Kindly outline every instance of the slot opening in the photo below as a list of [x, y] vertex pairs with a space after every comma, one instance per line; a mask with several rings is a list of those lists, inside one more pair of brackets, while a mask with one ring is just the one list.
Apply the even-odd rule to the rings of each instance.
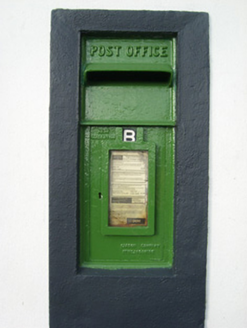
[[87, 81], [89, 84], [102, 83], [120, 82], [131, 83], [136, 82], [141, 83], [139, 82], [146, 83], [159, 83], [163, 82], [165, 84], [169, 83], [171, 78], [171, 74], [169, 72], [151, 71], [90, 71], [88, 72], [87, 73]]

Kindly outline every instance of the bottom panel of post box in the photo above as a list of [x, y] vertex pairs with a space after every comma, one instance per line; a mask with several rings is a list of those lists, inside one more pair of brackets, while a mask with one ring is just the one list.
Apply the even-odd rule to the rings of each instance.
[[84, 126], [81, 129], [80, 156], [80, 266], [84, 267], [108, 269], [155, 268], [171, 268], [173, 263], [173, 223], [174, 201], [174, 160], [175, 136], [173, 127]]

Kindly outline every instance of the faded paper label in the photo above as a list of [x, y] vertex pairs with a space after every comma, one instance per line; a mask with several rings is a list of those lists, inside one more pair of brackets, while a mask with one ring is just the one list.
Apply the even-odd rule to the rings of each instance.
[[132, 227], [139, 226], [147, 226], [147, 213], [148, 191], [148, 151], [111, 151], [110, 162], [110, 184], [109, 207], [109, 225], [112, 226]]

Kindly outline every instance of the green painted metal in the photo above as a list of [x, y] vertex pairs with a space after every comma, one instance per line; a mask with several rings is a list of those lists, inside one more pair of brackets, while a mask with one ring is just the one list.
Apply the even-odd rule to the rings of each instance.
[[[105, 205], [108, 201], [104, 199], [106, 189], [105, 180], [107, 173], [105, 170], [105, 163], [102, 164], [104, 156], [105, 141], [111, 140], [115, 142], [117, 128], [113, 127], [84, 127], [81, 136], [81, 152], [82, 156], [80, 172], [81, 210], [81, 266], [105, 268], [135, 268], [158, 267], [171, 267], [173, 258], [173, 220], [174, 176], [174, 128], [168, 128], [156, 127], [144, 128], [144, 135], [146, 142], [156, 144], [156, 172], [154, 180], [155, 192], [154, 210], [155, 214], [154, 222], [155, 226], [155, 234], [142, 236], [130, 235], [106, 235], [102, 230], [102, 226], [109, 217], [104, 217], [105, 213]], [[99, 197], [99, 193], [102, 193], [103, 199]]]
[[[112, 125], [117, 123], [124, 124], [140, 125], [140, 120], [145, 124], [156, 125], [158, 121], [160, 125], [174, 124], [175, 120], [174, 102], [175, 98], [174, 88], [175, 80], [174, 74], [175, 68], [175, 58], [174, 54], [175, 42], [173, 38], [164, 40], [158, 39], [151, 40], [141, 39], [87, 39], [83, 41], [83, 54], [81, 70], [81, 92], [83, 99], [81, 103], [82, 108], [81, 115], [81, 120], [82, 124], [90, 124], [93, 122]], [[133, 49], [133, 53], [130, 57], [129, 49]], [[89, 78], [89, 73], [94, 74], [92, 79]], [[107, 49], [111, 50], [111, 55], [108, 54]], [[153, 102], [155, 98], [155, 107]]]
[[132, 63], [144, 65], [159, 64], [169, 64], [173, 62], [173, 50], [172, 46], [173, 38], [162, 39], [158, 38], [149, 39], [145, 38], [101, 38], [89, 37], [85, 40], [86, 46], [84, 68], [89, 64], [97, 63], [98, 64], [126, 64]]
[[[125, 124], [127, 126], [174, 126], [176, 125], [176, 121], [161, 121], [163, 122], [157, 121], [153, 121], [151, 122], [139, 120], [138, 122], [130, 121], [126, 121]], [[120, 126], [124, 123], [123, 122], [119, 120], [120, 121], [97, 120], [94, 120], [90, 121], [82, 121], [81, 120], [80, 125], [85, 126], [105, 126], [103, 125], [110, 126]]]
[[[147, 268], [172, 267], [173, 261], [173, 238], [174, 190], [175, 118], [175, 39], [126, 39], [88, 38], [82, 40], [81, 93], [80, 173], [80, 266], [85, 267], [111, 269], [126, 268]], [[109, 154], [110, 150], [143, 150], [148, 151], [148, 226], [124, 227], [112, 227], [108, 226], [109, 186]], [[122, 137], [123, 128], [136, 129], [137, 133], [137, 140], [133, 142], [123, 142]], [[157, 71], [169, 74], [167, 75], [156, 75]], [[114, 72], [108, 79], [108, 72]]]
[[92, 64], [87, 64], [84, 71], [84, 82], [87, 78], [87, 73], [89, 72], [102, 71], [133, 71], [140, 72], [144, 71], [144, 72], [148, 71], [155, 72], [166, 72], [170, 74], [171, 76], [173, 73], [172, 66], [169, 64], [159, 63], [153, 64], [147, 63], [149, 64], [139, 63], [121, 63], [123, 64], [117, 63], [90, 63]]

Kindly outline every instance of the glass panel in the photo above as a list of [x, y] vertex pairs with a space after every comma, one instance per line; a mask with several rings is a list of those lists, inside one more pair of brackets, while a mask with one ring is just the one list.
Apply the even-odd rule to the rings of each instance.
[[148, 185], [148, 151], [114, 151], [116, 150], [110, 152], [110, 180], [109, 211], [109, 226], [127, 227], [146, 226], [147, 224]]

